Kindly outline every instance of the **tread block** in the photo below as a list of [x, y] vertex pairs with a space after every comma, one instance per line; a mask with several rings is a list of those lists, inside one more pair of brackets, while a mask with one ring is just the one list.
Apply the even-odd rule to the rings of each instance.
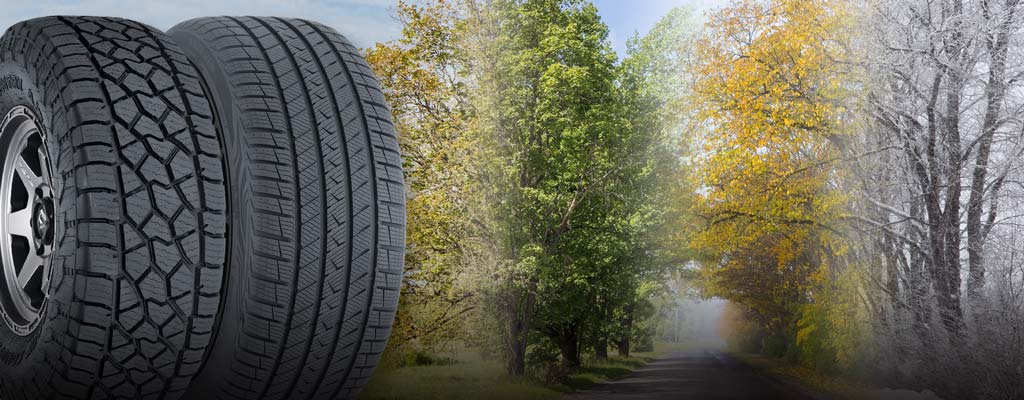
[[32, 105], [48, 130], [48, 150], [55, 165], [59, 223], [49, 306], [28, 353], [16, 365], [0, 364], [0, 397], [9, 400], [47, 398], [176, 399], [183, 395], [213, 338], [212, 327], [217, 314], [226, 254], [227, 192], [222, 170], [226, 166], [209, 108], [194, 70], [176, 45], [166, 35], [150, 27], [125, 19], [90, 17], [46, 17], [14, 24], [0, 40], [0, 60], [26, 70], [35, 88]]
[[[297, 19], [238, 17], [217, 17], [186, 21], [169, 32], [207, 79], [222, 120], [240, 120], [224, 130], [233, 182], [244, 182], [232, 224], [245, 230], [233, 232], [232, 246], [256, 248], [242, 275], [231, 274], [229, 285], [247, 288], [239, 299], [229, 298], [226, 312], [246, 315], [240, 322], [222, 322], [209, 363], [217, 364], [216, 372], [201, 373], [187, 395], [207, 399], [329, 399], [353, 397], [376, 365], [390, 330], [398, 298], [404, 246], [404, 188], [398, 144], [382, 94], [374, 77], [356, 50], [340, 34], [319, 24]], [[242, 115], [226, 115], [225, 108]]]

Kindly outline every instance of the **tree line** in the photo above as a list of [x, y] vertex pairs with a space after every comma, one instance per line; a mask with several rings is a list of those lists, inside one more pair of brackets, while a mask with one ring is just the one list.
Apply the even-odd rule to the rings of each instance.
[[367, 50], [367, 58], [382, 81], [399, 127], [409, 185], [409, 241], [404, 290], [389, 354], [400, 358], [460, 343], [498, 352], [514, 377], [537, 372], [556, 378], [580, 367], [586, 356], [605, 358], [610, 348], [625, 356], [681, 322], [671, 309], [686, 292], [730, 301], [721, 333], [733, 347], [784, 357], [817, 370], [878, 384], [933, 390], [948, 398], [1020, 398], [1024, 371], [1024, 268], [1021, 229], [1024, 119], [1022, 19], [1019, 0], [737, 0], [699, 19], [683, 9], [672, 10], [644, 36], [632, 37], [621, 60], [611, 48], [608, 29], [591, 3], [581, 0], [433, 0], [397, 5], [403, 37]]
[[734, 301], [748, 322], [733, 323], [733, 341], [809, 365], [882, 385], [934, 390], [945, 398], [1019, 398], [1022, 394], [1023, 285], [1019, 246], [1022, 130], [1021, 8], [1019, 1], [958, 0], [804, 1], [739, 1], [711, 15], [696, 47], [694, 98], [702, 121], [695, 132], [707, 142], [697, 177], [701, 190], [695, 211], [705, 221], [693, 244], [703, 251], [707, 292]]
[[689, 215], [676, 197], [684, 190], [678, 185], [684, 171], [676, 107], [683, 92], [682, 53], [690, 36], [688, 12], [674, 11], [646, 37], [632, 39], [624, 61], [611, 48], [608, 29], [591, 3], [584, 1], [471, 1], [400, 2], [396, 12], [404, 27], [402, 39], [367, 50], [367, 59], [380, 76], [401, 133], [409, 186], [409, 242], [404, 289], [395, 332], [390, 344], [395, 355], [467, 342], [502, 353], [509, 375], [522, 376], [531, 368], [554, 380], [580, 367], [583, 353], [606, 359], [610, 347], [625, 357], [638, 345], [649, 350], [653, 343], [654, 297], [668, 292], [667, 279], [685, 254], [684, 234], [672, 228]]

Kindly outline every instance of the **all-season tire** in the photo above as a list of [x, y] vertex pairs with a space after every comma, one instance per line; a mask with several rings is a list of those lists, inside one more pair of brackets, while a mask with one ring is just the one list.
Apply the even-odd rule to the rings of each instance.
[[210, 357], [188, 394], [191, 399], [329, 399], [353, 397], [369, 377], [385, 346], [397, 305], [404, 253], [404, 186], [397, 142], [384, 97], [372, 72], [354, 47], [334, 30], [309, 21], [292, 19], [219, 17], [190, 20], [168, 31], [202, 73], [227, 145], [232, 197], [232, 236], [227, 298]]
[[68, 398], [179, 399], [199, 369], [212, 336], [220, 301], [227, 246], [227, 203], [222, 150], [215, 131], [212, 114], [193, 67], [166, 35], [145, 25], [122, 19], [82, 17], [48, 17], [17, 23], [0, 38], [0, 119], [7, 114], [35, 124], [47, 162], [39, 164], [51, 172], [54, 214], [49, 286], [36, 324], [13, 330], [17, 320], [0, 325], [0, 398], [7, 400]]

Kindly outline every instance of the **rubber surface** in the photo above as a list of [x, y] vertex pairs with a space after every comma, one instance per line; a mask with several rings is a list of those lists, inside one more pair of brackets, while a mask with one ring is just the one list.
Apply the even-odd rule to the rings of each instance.
[[232, 199], [232, 261], [229, 270], [227, 299], [210, 359], [188, 393], [189, 398], [244, 399], [328, 399], [353, 397], [369, 377], [386, 344], [397, 305], [404, 252], [404, 188], [399, 151], [388, 108], [374, 76], [355, 48], [334, 30], [312, 22], [292, 19], [219, 17], [190, 20], [168, 31], [203, 75], [228, 145]]
[[226, 186], [223, 174], [223, 158], [208, 105], [194, 69], [169, 37], [154, 29], [129, 20], [83, 17], [47, 17], [19, 23], [10, 28], [0, 41], [0, 112], [19, 104], [30, 106], [42, 123], [53, 168], [58, 206], [55, 258], [44, 322], [28, 337], [14, 337], [0, 326], [0, 397], [6, 400], [65, 398], [179, 399], [200, 367], [218, 314], [226, 254]]

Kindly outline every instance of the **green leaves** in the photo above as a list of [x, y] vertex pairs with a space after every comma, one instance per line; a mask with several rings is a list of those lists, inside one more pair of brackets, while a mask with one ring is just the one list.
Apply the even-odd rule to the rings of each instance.
[[[628, 59], [620, 63], [608, 40], [609, 31], [590, 2], [574, 0], [469, 0], [456, 3], [438, 1], [421, 5], [399, 4], [398, 13], [404, 24], [403, 39], [371, 48], [366, 56], [384, 83], [399, 126], [409, 182], [409, 244], [405, 287], [395, 338], [391, 346], [430, 346], [459, 338], [463, 313], [493, 312], [514, 374], [516, 361], [525, 355], [528, 332], [538, 332], [562, 349], [575, 348], [564, 341], [611, 339], [609, 335], [622, 333], [628, 336], [645, 325], [640, 319], [654, 314], [647, 301], [663, 289], [667, 267], [683, 264], [686, 233], [676, 228], [688, 212], [681, 150], [676, 148], [682, 120], [678, 112], [684, 80], [678, 77], [690, 33], [676, 25], [689, 17], [677, 11], [653, 30], [651, 38], [637, 39]], [[579, 356], [565, 352], [563, 359]]]
[[[647, 69], [621, 67], [607, 39], [609, 32], [590, 3], [578, 1], [538, 0], [534, 1], [496, 1], [490, 4], [499, 23], [487, 58], [494, 61], [493, 69], [482, 70], [481, 104], [495, 105], [483, 133], [499, 150], [484, 169], [493, 172], [489, 181], [503, 185], [492, 189], [501, 200], [496, 209], [494, 221], [499, 231], [509, 232], [505, 253], [514, 260], [536, 260], [536, 269], [514, 297], [535, 299], [536, 311], [529, 322], [553, 341], [578, 340], [583, 332], [609, 332], [619, 321], [614, 310], [642, 301], [637, 291], [644, 280], [656, 279], [661, 266], [655, 231], [663, 224], [660, 185], [666, 182], [656, 171], [678, 169], [663, 132], [672, 128], [648, 115], [661, 112], [665, 99], [637, 101], [644, 91], [668, 93], [655, 87], [663, 83], [646, 75]], [[644, 57], [662, 62], [654, 47]]]

